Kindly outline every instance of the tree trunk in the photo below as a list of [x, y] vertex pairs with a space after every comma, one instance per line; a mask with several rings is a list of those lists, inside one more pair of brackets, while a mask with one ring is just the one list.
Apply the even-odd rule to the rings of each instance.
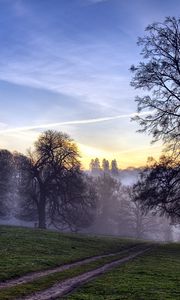
[[46, 229], [46, 201], [45, 197], [43, 193], [41, 193], [40, 198], [40, 200], [38, 206], [38, 227], [41, 229]]

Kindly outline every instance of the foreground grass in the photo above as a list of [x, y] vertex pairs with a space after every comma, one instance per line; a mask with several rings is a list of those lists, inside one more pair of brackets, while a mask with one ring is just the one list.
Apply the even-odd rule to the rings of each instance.
[[76, 291], [75, 293], [64, 298], [64, 300], [118, 300], [122, 299], [135, 300], [164, 300], [168, 299], [175, 300], [180, 300], [180, 244], [170, 244], [168, 245], [162, 245], [150, 252], [120, 267], [118, 267], [97, 279], [92, 281]]
[[56, 232], [42, 230], [23, 228], [4, 226], [0, 226], [0, 281], [6, 280], [12, 278], [26, 274], [26, 273], [50, 268], [91, 256], [96, 255], [119, 251], [137, 243], [137, 241], [106, 237], [95, 237], [77, 234], [64, 234]]
[[67, 270], [46, 276], [42, 278], [34, 280], [34, 281], [26, 284], [22, 284], [17, 286], [0, 290], [0, 300], [12, 300], [18, 298], [23, 297], [36, 292], [44, 290], [52, 286], [53, 285], [62, 281], [84, 273], [92, 270], [102, 266], [105, 264], [122, 258], [133, 253], [133, 249], [129, 249], [124, 253], [115, 255], [115, 256], [103, 258], [93, 262]]

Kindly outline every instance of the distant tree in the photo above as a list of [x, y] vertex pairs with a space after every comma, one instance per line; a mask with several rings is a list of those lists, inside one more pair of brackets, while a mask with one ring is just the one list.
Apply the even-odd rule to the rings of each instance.
[[116, 180], [109, 174], [106, 173], [102, 173], [94, 182], [95, 187], [96, 185], [98, 198], [97, 205], [96, 228], [99, 233], [108, 234], [112, 234], [115, 227], [114, 218], [117, 208], [117, 195], [119, 188], [121, 184]]
[[94, 159], [91, 159], [89, 166], [90, 171], [92, 172], [94, 170], [95, 166], [95, 164]]
[[111, 161], [111, 172], [113, 176], [118, 176], [119, 174], [118, 165], [116, 159], [115, 159]]
[[90, 163], [90, 169], [92, 173], [92, 175], [98, 176], [99, 174], [100, 176], [101, 170], [99, 158], [94, 158], [96, 159], [92, 159]]
[[173, 230], [171, 224], [170, 224], [166, 221], [167, 222], [163, 222], [163, 229], [164, 237], [164, 241], [172, 242], [173, 240]]
[[140, 239], [147, 238], [152, 238], [150, 237], [157, 238], [160, 234], [161, 238], [163, 238], [162, 233], [163, 233], [160, 225], [160, 220], [159, 216], [156, 216], [150, 211], [146, 213], [144, 211], [142, 208], [141, 204], [138, 202], [133, 202], [132, 200], [131, 204], [132, 220], [132, 229], [135, 238], [142, 238]]
[[0, 216], [2, 217], [6, 215], [7, 215], [8, 212], [9, 202], [12, 195], [12, 189], [13, 181], [12, 181], [14, 173], [13, 164], [13, 155], [7, 150], [0, 150]]
[[[134, 192], [132, 187], [124, 187], [122, 186], [119, 192], [118, 204], [116, 210], [117, 214], [116, 217], [118, 229], [118, 234], [121, 236], [131, 237], [145, 239], [152, 239], [170, 240], [170, 235], [171, 227], [168, 222], [167, 218], [161, 217], [157, 214], [156, 216], [152, 211], [145, 212], [142, 207], [140, 202], [134, 202], [133, 192]], [[169, 234], [169, 238], [167, 239], [167, 234]]]
[[152, 133], [154, 141], [161, 139], [163, 140], [168, 148], [179, 153], [180, 145], [180, 20], [173, 17], [167, 17], [163, 23], [154, 23], [146, 28], [147, 35], [143, 38], [139, 38], [138, 45], [142, 47], [142, 54], [144, 61], [139, 63], [137, 66], [132, 66], [131, 69], [134, 74], [131, 84], [137, 89], [147, 90], [150, 94], [139, 97], [136, 100], [138, 104], [138, 112], [149, 110], [149, 115], [139, 116], [134, 118], [139, 121], [142, 128], [140, 131], [147, 131]]
[[103, 172], [108, 173], [109, 173], [110, 169], [109, 162], [108, 160], [104, 158], [102, 161], [102, 168]]
[[16, 172], [16, 198], [17, 206], [15, 214], [15, 216], [19, 219], [29, 222], [38, 222], [37, 201], [39, 190], [39, 188], [36, 180], [34, 180], [32, 170], [33, 167], [30, 159], [24, 155], [20, 153], [14, 153], [14, 161]]
[[135, 237], [133, 225], [134, 227], [133, 220], [132, 203], [131, 203], [128, 191], [128, 188], [122, 186], [118, 193], [118, 200], [116, 208], [116, 213], [115, 218], [117, 225], [117, 229], [118, 235], [122, 236], [123, 237]]

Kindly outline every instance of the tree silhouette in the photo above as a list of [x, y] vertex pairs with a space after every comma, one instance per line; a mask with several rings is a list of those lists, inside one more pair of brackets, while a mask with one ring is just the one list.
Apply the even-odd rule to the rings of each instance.
[[13, 165], [13, 155], [7, 150], [0, 150], [0, 216], [2, 217], [6, 215], [8, 211], [8, 206], [9, 198], [13, 195], [11, 194], [12, 186], [12, 179], [14, 174]]
[[116, 159], [115, 159], [111, 161], [111, 172], [113, 176], [118, 176], [119, 174], [118, 165]]
[[179, 150], [180, 146], [180, 20], [173, 17], [167, 17], [163, 23], [154, 23], [146, 28], [147, 36], [138, 39], [138, 45], [142, 47], [141, 55], [143, 56], [144, 61], [139, 63], [137, 66], [132, 66], [131, 69], [134, 75], [131, 85], [137, 89], [148, 91], [148, 95], [142, 96], [138, 96], [136, 99], [138, 106], [138, 112], [141, 112], [149, 110], [149, 114], [145, 116], [136, 116], [135, 118], [140, 124], [142, 128], [140, 131], [147, 131], [152, 133], [154, 142], [155, 141], [162, 139], [168, 148], [172, 150]]
[[134, 201], [139, 201], [143, 210], [147, 211], [147, 209], [156, 211], [171, 217], [174, 222], [180, 222], [180, 193], [179, 195], [180, 187], [180, 164], [177, 164], [177, 160], [174, 164], [174, 160], [170, 157], [162, 156], [159, 162], [156, 162], [152, 165], [145, 168], [141, 174], [141, 178], [134, 186], [133, 191], [133, 195]]
[[[27, 216], [31, 218], [33, 211], [35, 210], [34, 216], [38, 216], [38, 228], [46, 228], [47, 224], [47, 221], [57, 227], [69, 226], [70, 229], [79, 228], [82, 226], [88, 226], [93, 216], [93, 210], [95, 207], [95, 194], [90, 186], [86, 182], [84, 175], [80, 169], [79, 154], [76, 146], [69, 136], [63, 133], [49, 130], [41, 134], [36, 142], [33, 151], [29, 151], [29, 155], [26, 162], [21, 158], [20, 163], [22, 176], [21, 187], [22, 195], [25, 200], [22, 204], [22, 214], [27, 212]], [[28, 206], [30, 210], [28, 216]]]
[[90, 163], [90, 169], [93, 175], [98, 176], [101, 172], [101, 170], [99, 158], [94, 158], [96, 159], [92, 159]]
[[109, 165], [109, 161], [108, 160], [104, 158], [102, 161], [102, 168], [105, 173], [109, 173], [110, 169]]
[[138, 45], [142, 47], [142, 54], [144, 61], [139, 63], [137, 66], [132, 66], [131, 69], [134, 74], [131, 84], [137, 89], [148, 91], [148, 95], [135, 98], [138, 105], [138, 113], [149, 110], [149, 114], [145, 116], [139, 115], [134, 118], [139, 122], [142, 128], [140, 131], [146, 131], [153, 135], [153, 141], [162, 140], [166, 146], [166, 150], [171, 150], [172, 157], [162, 157], [159, 163], [152, 163], [151, 168], [146, 168], [142, 174], [141, 178], [134, 188], [134, 196], [136, 200], [140, 201], [143, 207], [156, 209], [176, 219], [180, 219], [180, 163], [179, 159], [180, 149], [180, 20], [173, 17], [167, 17], [163, 23], [154, 23], [146, 28], [147, 35], [143, 38], [139, 38]]

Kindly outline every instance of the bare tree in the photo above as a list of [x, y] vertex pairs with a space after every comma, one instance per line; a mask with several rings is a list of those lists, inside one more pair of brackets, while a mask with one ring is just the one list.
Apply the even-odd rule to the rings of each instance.
[[82, 172], [78, 169], [72, 169], [66, 173], [62, 181], [55, 186], [57, 187], [53, 189], [55, 194], [50, 197], [49, 206], [49, 213], [50, 223], [57, 228], [64, 229], [69, 229], [76, 232], [83, 228], [89, 227], [93, 221], [95, 217], [97, 198], [96, 192], [92, 181], [90, 177], [88, 177]]
[[15, 191], [16, 195], [16, 199], [17, 207], [15, 213], [16, 218], [29, 222], [35, 222], [37, 225], [38, 219], [37, 207], [36, 203], [39, 191], [37, 183], [34, 179], [33, 177], [32, 168], [32, 163], [30, 159], [24, 155], [20, 153], [14, 153], [13, 155], [14, 159], [15, 173], [15, 181], [16, 187]]
[[[47, 222], [57, 227], [69, 226], [69, 228], [74, 230], [83, 226], [88, 226], [93, 214], [92, 212], [95, 206], [95, 194], [93, 194], [92, 189], [86, 184], [84, 176], [80, 169], [79, 154], [76, 146], [69, 136], [63, 133], [55, 131], [47, 131], [42, 133], [35, 144], [33, 151], [29, 151], [29, 155], [25, 165], [22, 169], [22, 179], [21, 181], [26, 201], [22, 204], [22, 212], [26, 213], [28, 205], [30, 208], [30, 215], [35, 209], [36, 213], [34, 217], [38, 216], [38, 228], [46, 228]], [[25, 162], [21, 159], [21, 164]]]
[[174, 160], [170, 157], [162, 156], [159, 162], [155, 162], [151, 167], [147, 166], [141, 174], [141, 178], [134, 186], [133, 191], [133, 195], [134, 201], [139, 201], [143, 209], [146, 210], [148, 209], [156, 211], [171, 217], [171, 220], [179, 222], [180, 220], [180, 193], [179, 195], [180, 187], [180, 164], [177, 164], [177, 160], [174, 164]]
[[33, 152], [29, 152], [29, 157], [32, 165], [31, 170], [33, 181], [37, 196], [35, 200], [38, 209], [39, 225], [40, 228], [46, 228], [46, 208], [48, 203], [48, 199], [54, 194], [56, 185], [54, 184], [60, 184], [64, 177], [67, 172], [80, 165], [79, 160], [79, 156], [77, 148], [69, 136], [63, 133], [54, 131], [47, 131], [41, 134], [41, 135], [35, 144], [35, 149]]
[[[171, 228], [170, 223], [167, 218], [154, 213], [154, 210], [144, 210], [140, 201], [134, 201], [134, 189], [131, 187], [122, 187], [119, 192], [119, 196], [117, 208], [116, 207], [117, 214], [116, 218], [118, 227], [118, 234], [121, 236], [131, 237], [144, 239], [165, 240], [172, 239], [171, 232]], [[169, 233], [169, 239], [168, 235]]]
[[137, 66], [132, 66], [131, 69], [134, 74], [131, 84], [137, 89], [148, 91], [148, 95], [141, 96], [136, 98], [138, 106], [138, 112], [146, 111], [149, 110], [149, 115], [134, 117], [140, 124], [142, 128], [140, 131], [147, 131], [152, 133], [154, 142], [155, 141], [162, 139], [168, 148], [179, 151], [180, 147], [180, 20], [173, 17], [167, 17], [163, 23], [154, 23], [146, 28], [147, 35], [143, 38], [139, 38], [138, 45], [142, 47], [141, 55], [143, 56], [144, 61], [139, 63]]
[[147, 131], [153, 135], [153, 141], [162, 140], [166, 146], [166, 150], [171, 150], [171, 156], [161, 158], [159, 163], [154, 163], [150, 168], [146, 168], [142, 175], [141, 180], [134, 186], [135, 198], [141, 202], [143, 206], [150, 209], [152, 208], [161, 211], [161, 213], [165, 213], [173, 218], [178, 218], [180, 221], [180, 163], [179, 159], [180, 149], [180, 20], [173, 17], [167, 17], [163, 23], [154, 23], [146, 28], [147, 34], [144, 38], [139, 38], [138, 45], [142, 46], [142, 54], [144, 61], [135, 66], [130, 67], [134, 74], [131, 84], [137, 89], [148, 91], [148, 95], [137, 97], [138, 109], [138, 113], [149, 109], [149, 114], [144, 117], [140, 116], [135, 117], [142, 128], [140, 131]]

